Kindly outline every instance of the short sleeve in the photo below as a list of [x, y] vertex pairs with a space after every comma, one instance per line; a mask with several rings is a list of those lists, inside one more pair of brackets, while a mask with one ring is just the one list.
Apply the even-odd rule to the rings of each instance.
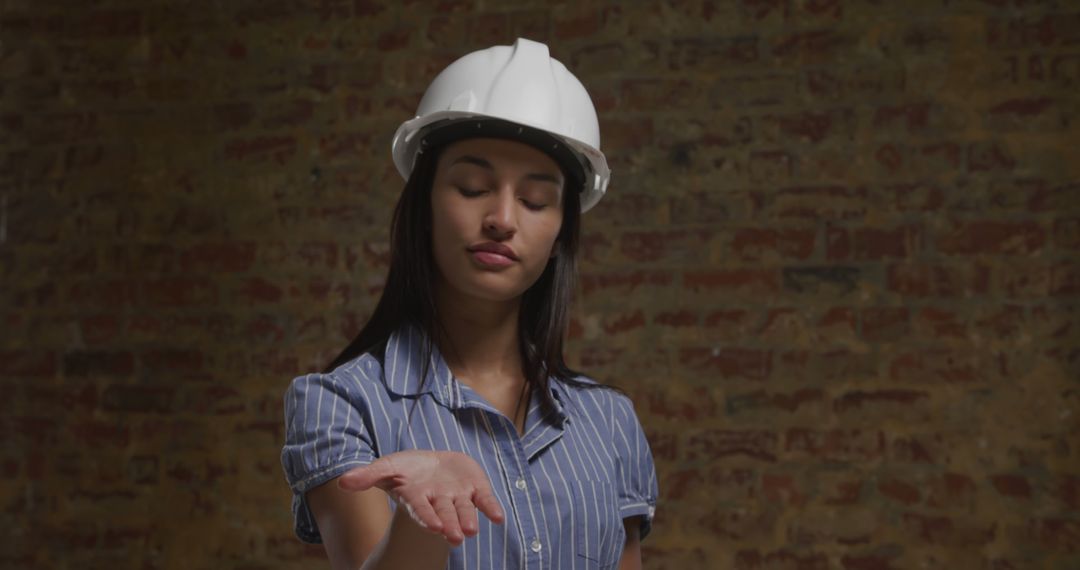
[[629, 398], [617, 394], [614, 409], [614, 442], [617, 454], [618, 470], [618, 498], [621, 517], [625, 518], [642, 515], [642, 523], [639, 534], [642, 539], [650, 532], [658, 498], [659, 492], [656, 470], [652, 453], [643, 429]]
[[284, 396], [284, 415], [286, 439], [281, 455], [282, 466], [288, 483], [293, 493], [292, 505], [296, 535], [304, 542], [321, 543], [321, 537], [305, 497], [306, 492], [356, 467], [372, 463], [374, 455], [370, 433], [364, 422], [365, 403], [359, 390], [350, 386], [332, 374], [310, 374], [293, 379]]

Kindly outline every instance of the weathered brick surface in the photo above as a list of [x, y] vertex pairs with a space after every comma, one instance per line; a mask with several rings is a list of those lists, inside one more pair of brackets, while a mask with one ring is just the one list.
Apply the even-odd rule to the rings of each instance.
[[388, 268], [387, 221], [401, 183], [389, 159], [389, 139], [434, 74], [457, 55], [522, 35], [548, 42], [594, 94], [614, 175], [609, 197], [585, 217], [582, 278], [571, 330], [573, 364], [632, 393], [653, 445], [663, 492], [654, 534], [645, 542], [646, 567], [759, 569], [1080, 568], [1080, 258], [1080, 6], [1057, 0], [914, 1], [780, 0], [621, 2], [303, 0], [38, 2], [7, 0], [0, 9], [0, 385], [0, 520], [9, 531], [0, 551], [2, 568], [302, 568], [324, 566], [322, 548], [301, 545], [291, 534], [288, 495], [278, 463], [282, 391], [291, 376], [325, 364], [369, 316]]

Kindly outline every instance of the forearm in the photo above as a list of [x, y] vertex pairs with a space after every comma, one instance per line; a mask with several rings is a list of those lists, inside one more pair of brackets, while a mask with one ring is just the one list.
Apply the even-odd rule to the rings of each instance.
[[387, 532], [375, 549], [362, 566], [362, 570], [376, 570], [408, 568], [418, 570], [441, 570], [445, 568], [448, 560], [450, 546], [443, 536], [426, 531], [410, 518], [403, 506], [396, 509]]

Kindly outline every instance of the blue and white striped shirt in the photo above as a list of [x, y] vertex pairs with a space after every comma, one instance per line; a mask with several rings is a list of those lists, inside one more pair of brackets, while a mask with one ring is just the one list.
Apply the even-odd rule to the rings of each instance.
[[296, 536], [307, 542], [322, 541], [304, 493], [356, 467], [400, 450], [421, 449], [460, 451], [472, 456], [484, 469], [507, 516], [503, 525], [495, 525], [481, 514], [479, 533], [451, 551], [448, 569], [580, 569], [611, 568], [618, 563], [625, 541], [624, 518], [642, 515], [641, 537], [649, 533], [659, 491], [651, 450], [629, 399], [614, 390], [580, 388], [552, 379], [549, 385], [557, 406], [545, 416], [537, 403], [528, 412], [524, 436], [519, 436], [512, 422], [466, 385], [455, 379], [436, 347], [433, 351], [427, 380], [421, 389], [422, 331], [407, 326], [390, 337], [382, 361], [367, 353], [326, 374], [309, 374], [293, 380], [285, 395], [286, 442], [280, 459], [292, 491]]

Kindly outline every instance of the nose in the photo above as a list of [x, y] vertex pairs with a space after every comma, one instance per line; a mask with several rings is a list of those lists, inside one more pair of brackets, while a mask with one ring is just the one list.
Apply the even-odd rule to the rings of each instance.
[[516, 212], [514, 206], [515, 198], [512, 189], [505, 188], [495, 194], [488, 202], [483, 221], [484, 232], [493, 239], [504, 240], [513, 236], [516, 231]]

